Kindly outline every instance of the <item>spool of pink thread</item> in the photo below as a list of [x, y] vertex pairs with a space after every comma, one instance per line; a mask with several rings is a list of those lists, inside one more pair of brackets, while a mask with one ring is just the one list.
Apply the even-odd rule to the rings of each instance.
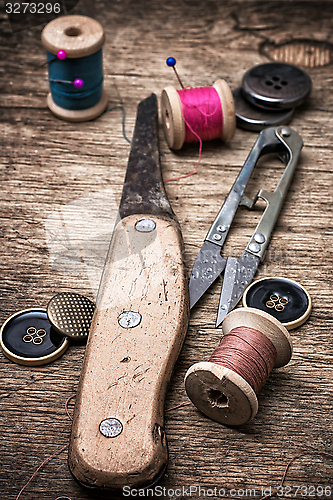
[[211, 87], [185, 88], [181, 90], [177, 90], [171, 86], [166, 87], [162, 92], [161, 99], [162, 120], [166, 139], [170, 149], [180, 150], [184, 143], [204, 141], [220, 138], [225, 142], [230, 141], [234, 135], [236, 124], [234, 103], [232, 93], [226, 81], [219, 79]]

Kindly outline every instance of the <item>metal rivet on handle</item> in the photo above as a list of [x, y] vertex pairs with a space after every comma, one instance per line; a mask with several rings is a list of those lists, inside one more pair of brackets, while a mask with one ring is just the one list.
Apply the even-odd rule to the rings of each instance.
[[252, 252], [257, 253], [259, 252], [261, 248], [259, 244], [255, 242], [251, 242], [249, 246], [249, 250]]
[[289, 137], [291, 135], [291, 131], [289, 127], [283, 127], [281, 130], [281, 135], [284, 137]]
[[217, 227], [217, 231], [222, 232], [226, 232], [227, 228], [225, 225], [218, 225]]
[[254, 236], [254, 240], [258, 243], [261, 244], [265, 242], [265, 237], [264, 235], [260, 233], [256, 233]]
[[104, 436], [108, 438], [112, 438], [116, 437], [121, 433], [123, 429], [123, 425], [122, 424], [118, 419], [114, 418], [110, 418], [103, 420], [100, 424], [99, 429], [101, 433]]
[[153, 220], [149, 219], [142, 219], [135, 224], [135, 229], [140, 232], [151, 232], [156, 228], [156, 224]]
[[214, 240], [218, 241], [222, 239], [221, 235], [217, 234], [214, 234], [213, 237]]
[[119, 325], [123, 328], [133, 328], [139, 325], [141, 321], [142, 317], [140, 313], [132, 311], [125, 311], [119, 315], [118, 320]]

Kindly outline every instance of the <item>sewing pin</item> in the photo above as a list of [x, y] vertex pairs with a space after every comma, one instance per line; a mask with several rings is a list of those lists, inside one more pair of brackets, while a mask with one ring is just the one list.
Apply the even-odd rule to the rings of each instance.
[[49, 79], [49, 81], [57, 83], [64, 83], [73, 84], [75, 88], [80, 89], [84, 86], [84, 82], [82, 79], [78, 78], [73, 81], [60, 80], [56, 79]]
[[177, 71], [175, 67], [176, 63], [176, 59], [173, 57], [168, 57], [166, 61], [167, 66], [172, 67], [178, 80], [180, 85], [181, 85], [182, 89], [184, 89], [184, 87], [181, 81]]
[[58, 59], [61, 60], [62, 60], [66, 59], [67, 55], [66, 51], [61, 49], [60, 49], [55, 56], [51, 59], [44, 62], [40, 67], [42, 67]]

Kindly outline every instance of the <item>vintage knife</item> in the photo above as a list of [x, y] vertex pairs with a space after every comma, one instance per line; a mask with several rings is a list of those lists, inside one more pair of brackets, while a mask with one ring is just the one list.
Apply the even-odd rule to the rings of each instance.
[[179, 225], [165, 193], [160, 168], [158, 146], [158, 119], [157, 97], [153, 94], [139, 104], [135, 129], [119, 211], [120, 219], [114, 231], [104, 269], [85, 355], [76, 399], [69, 453], [69, 466], [75, 478], [83, 485], [113, 497], [115, 490], [121, 491], [123, 487], [135, 487], [151, 485], [162, 475], [166, 467], [168, 455], [164, 427], [164, 402], [167, 385], [184, 340], [189, 318], [188, 286], [182, 259], [183, 242]]

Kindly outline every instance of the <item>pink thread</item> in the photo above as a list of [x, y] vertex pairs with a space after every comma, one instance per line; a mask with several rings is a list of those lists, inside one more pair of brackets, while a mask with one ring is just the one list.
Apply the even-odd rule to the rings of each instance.
[[69, 397], [66, 401], [65, 406], [65, 410], [67, 414], [67, 416], [71, 419], [69, 420], [73, 420], [72, 416], [69, 413], [68, 408], [68, 404], [70, 400], [76, 397], [76, 394], [73, 394], [73, 395]]
[[70, 445], [68, 444], [67, 444], [57, 451], [51, 456], [44, 460], [36, 470], [25, 485], [23, 487], [20, 491], [16, 498], [16, 500], [18, 500], [24, 490], [42, 467], [43, 465], [49, 461], [58, 454], [62, 452], [64, 450]]
[[196, 173], [201, 161], [203, 141], [221, 137], [223, 128], [223, 115], [222, 108], [219, 96], [214, 87], [201, 87], [197, 88], [186, 88], [178, 91], [182, 105], [182, 115], [185, 125], [185, 142], [199, 142], [199, 157], [196, 166], [193, 171], [187, 174], [167, 179], [165, 182], [186, 178]]
[[[183, 175], [170, 178], [164, 181], [165, 182], [186, 178], [196, 173], [197, 170], [201, 162], [202, 148], [202, 141], [198, 134], [197, 136], [199, 141], [199, 157], [196, 166], [192, 172]], [[193, 133], [195, 134], [194, 130]]]
[[201, 87], [179, 90], [178, 91], [182, 105], [182, 112], [185, 124], [185, 143], [198, 142], [198, 137], [203, 141], [221, 137], [223, 128], [223, 114], [220, 99], [218, 93], [214, 87]]

